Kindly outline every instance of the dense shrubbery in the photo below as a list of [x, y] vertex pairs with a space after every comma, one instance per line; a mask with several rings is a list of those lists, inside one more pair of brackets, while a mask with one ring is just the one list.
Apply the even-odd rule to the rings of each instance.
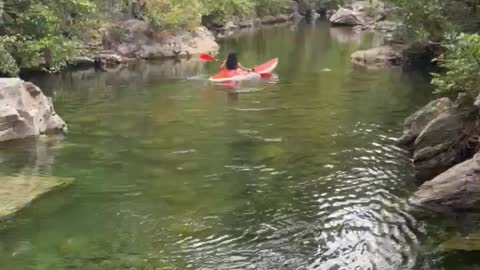
[[201, 3], [199, 1], [185, 0], [145, 0], [145, 16], [154, 27], [168, 29], [192, 29], [200, 23], [202, 7]]
[[437, 93], [444, 95], [453, 96], [461, 92], [466, 93], [474, 99], [480, 92], [480, 36], [477, 34], [459, 34], [461, 35], [449, 37], [445, 46], [447, 50], [445, 54], [440, 59], [440, 65], [448, 70], [444, 73], [434, 74], [433, 84], [436, 88]]
[[411, 40], [420, 41], [441, 41], [446, 33], [453, 32], [475, 32], [479, 29], [480, 15], [478, 8], [480, 3], [476, 0], [388, 0], [400, 9], [396, 12], [404, 23], [405, 32]]
[[[18, 66], [25, 68], [40, 67], [50, 70], [57, 70], [64, 66], [69, 59], [74, 56], [78, 49], [81, 37], [83, 36], [93, 20], [95, 5], [87, 0], [64, 0], [60, 1], [42, 0], [0, 0], [4, 9], [1, 15], [0, 40], [0, 46], [2, 50], [2, 59], [11, 59], [7, 62], [2, 61], [0, 65], [0, 72], [12, 74], [18, 70]], [[15, 58], [15, 64], [10, 60]]]

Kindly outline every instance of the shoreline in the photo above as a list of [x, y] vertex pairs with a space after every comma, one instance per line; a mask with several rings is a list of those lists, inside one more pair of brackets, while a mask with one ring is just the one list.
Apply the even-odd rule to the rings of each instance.
[[[189, 59], [197, 57], [201, 54], [207, 54], [216, 55], [220, 49], [219, 43], [224, 39], [236, 33], [246, 29], [260, 29], [264, 27], [292, 24], [295, 18], [294, 14], [288, 15], [280, 14], [276, 16], [268, 16], [261, 18], [250, 19], [241, 21], [238, 24], [226, 23], [227, 27], [215, 28], [209, 28], [206, 26], [199, 26], [195, 32], [184, 31], [186, 30], [178, 31], [172, 34], [163, 32], [152, 32], [147, 23], [139, 20], [130, 20], [123, 22], [126, 24], [133, 24], [132, 29], [126, 29], [130, 37], [124, 40], [104, 41], [109, 38], [108, 33], [103, 42], [109, 42], [108, 46], [102, 45], [90, 46], [90, 52], [74, 58], [66, 66], [54, 73], [60, 73], [66, 71], [72, 71], [92, 69], [108, 72], [114, 72], [131, 64], [154, 61], [163, 61], [183, 59]], [[37, 68], [21, 68], [18, 77], [27, 77], [31, 75], [39, 75], [52, 73], [39, 67]]]

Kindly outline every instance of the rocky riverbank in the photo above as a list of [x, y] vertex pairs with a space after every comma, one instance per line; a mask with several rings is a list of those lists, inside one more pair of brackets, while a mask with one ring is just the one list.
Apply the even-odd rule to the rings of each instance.
[[267, 16], [259, 18], [231, 18], [227, 21], [220, 23], [204, 22], [204, 26], [199, 27], [194, 31], [188, 31], [184, 30], [173, 33], [158, 31], [153, 28], [145, 21], [136, 19], [130, 19], [108, 30], [102, 40], [102, 44], [93, 45], [86, 48], [86, 53], [80, 57], [76, 57], [69, 65], [73, 68], [85, 68], [96, 67], [105, 71], [117, 70], [119, 66], [122, 66], [134, 62], [145, 60], [180, 58], [188, 58], [196, 56], [200, 54], [210, 54], [215, 55], [221, 47], [216, 41], [236, 32], [241, 29], [258, 27], [277, 24], [287, 23], [295, 19], [294, 13], [289, 15], [285, 14], [279, 14], [275, 16]]
[[198, 27], [194, 32], [184, 31], [179, 31], [175, 33], [160, 32], [153, 29], [147, 22], [135, 19], [131, 19], [120, 24], [106, 32], [101, 44], [87, 48], [87, 53], [80, 57], [75, 58], [70, 65], [76, 68], [82, 68], [95, 66], [104, 70], [114, 69], [118, 66], [141, 60], [166, 59], [180, 57], [188, 57], [201, 54], [213, 54], [217, 53], [220, 47], [216, 41], [214, 35], [205, 27]]
[[421, 181], [430, 180], [422, 184], [418, 191], [412, 196], [411, 202], [416, 205], [436, 209], [480, 209], [480, 171], [478, 167], [480, 161], [478, 153], [480, 149], [480, 124], [479, 120], [480, 115], [479, 102], [474, 102], [465, 95], [461, 93], [455, 102], [447, 98], [441, 98], [431, 102], [406, 119], [404, 126], [404, 135], [398, 140], [398, 144], [411, 150], [413, 157], [413, 163], [417, 176]]

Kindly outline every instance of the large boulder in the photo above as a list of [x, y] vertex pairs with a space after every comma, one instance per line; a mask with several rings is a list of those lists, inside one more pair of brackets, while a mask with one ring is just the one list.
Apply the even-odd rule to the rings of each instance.
[[480, 126], [477, 120], [479, 109], [473, 105], [473, 100], [467, 95], [461, 93], [454, 103], [447, 98], [441, 98], [431, 102], [410, 116], [405, 120], [403, 136], [397, 140], [397, 144], [407, 148], [413, 152], [413, 162], [417, 177], [421, 180], [429, 180], [455, 165], [460, 163], [472, 157], [480, 148], [480, 142], [478, 138], [480, 134]]
[[0, 78], [0, 142], [5, 141], [30, 137], [48, 133], [57, 133], [66, 131], [66, 123], [58, 116], [54, 110], [52, 100], [44, 95], [42, 91], [35, 85], [17, 78]]
[[339, 8], [329, 19], [330, 23], [335, 26], [356, 26], [356, 30], [373, 30], [378, 22], [383, 20], [386, 18], [386, 14], [384, 4], [382, 1], [356, 1], [352, 4], [344, 7]]
[[441, 114], [447, 111], [452, 107], [452, 101], [448, 98], [441, 98], [436, 100], [432, 101], [408, 117], [404, 122], [404, 129], [403, 134], [397, 141], [398, 145], [407, 146], [407, 147], [412, 146], [418, 136], [424, 130], [428, 123], [437, 117]]
[[445, 171], [451, 167], [473, 156], [478, 147], [477, 131], [478, 127], [477, 121], [475, 121], [476, 111], [453, 109], [439, 115], [429, 123], [416, 139], [413, 146], [414, 152], [413, 161], [417, 176], [420, 180], [427, 180], [432, 178]]
[[179, 31], [174, 34], [155, 30], [148, 23], [144, 21], [132, 19], [123, 23], [116, 28], [108, 31], [104, 38], [104, 46], [118, 53], [123, 57], [147, 59], [178, 57], [217, 52], [220, 46], [216, 43], [214, 35], [205, 27], [199, 27], [193, 32], [183, 31]]
[[473, 158], [463, 162], [455, 166], [443, 173], [439, 175], [432, 180], [424, 183], [414, 195], [410, 198], [410, 202], [415, 205], [439, 210], [457, 210], [480, 209], [480, 154], [476, 154]]
[[369, 67], [382, 67], [395, 65], [399, 65], [401, 62], [401, 47], [385, 46], [373, 48], [366, 50], [362, 50], [354, 52], [351, 56], [352, 62], [358, 65]]
[[331, 16], [329, 20], [332, 25], [345, 26], [352, 26], [361, 25], [365, 23], [364, 19], [361, 13], [358, 12], [354, 10], [344, 8], [340, 8], [336, 13]]

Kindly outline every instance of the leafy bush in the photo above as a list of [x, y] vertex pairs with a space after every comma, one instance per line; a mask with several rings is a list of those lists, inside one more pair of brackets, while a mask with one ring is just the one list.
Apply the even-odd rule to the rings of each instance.
[[221, 1], [215, 0], [201, 0], [202, 8], [202, 15], [206, 17], [211, 21], [217, 23], [223, 22], [226, 18], [234, 16], [241, 17], [248, 17], [254, 15], [255, 11], [255, 4], [253, 0], [225, 0]]
[[7, 66], [2, 63], [0, 73], [12, 74], [14, 69], [10, 57], [14, 58], [17, 66], [23, 68], [42, 68], [49, 71], [56, 71], [62, 68], [73, 57], [80, 52], [81, 37], [87, 28], [93, 26], [89, 24], [94, 17], [95, 4], [88, 0], [64, 0], [60, 1], [42, 0], [4, 0], [2, 18], [3, 24], [0, 30], [0, 43], [7, 56], [3, 57], [10, 59]]
[[290, 1], [288, 0], [258, 0], [256, 1], [256, 5], [255, 7], [257, 15], [262, 16], [269, 15], [273, 15], [277, 14], [284, 13], [289, 9]]
[[436, 92], [440, 94], [453, 96], [461, 92], [467, 93], [470, 97], [474, 98], [480, 93], [480, 36], [477, 34], [460, 34], [460, 35], [448, 37], [448, 42], [445, 46], [447, 50], [440, 59], [440, 65], [448, 71], [444, 73], [435, 74], [432, 83], [436, 88]]
[[0, 75], [14, 76], [17, 75], [18, 71], [18, 67], [15, 60], [4, 47], [0, 42]]
[[478, 1], [462, 0], [390, 0], [393, 4], [399, 8], [398, 14], [404, 23], [404, 31], [411, 40], [423, 42], [430, 41], [441, 41], [445, 33], [454, 32], [476, 32], [479, 28], [479, 23], [480, 15], [478, 12]]
[[191, 30], [200, 24], [201, 18], [201, 4], [199, 1], [183, 0], [146, 0], [146, 16], [150, 23], [157, 28], [176, 30], [174, 29], [184, 29]]

